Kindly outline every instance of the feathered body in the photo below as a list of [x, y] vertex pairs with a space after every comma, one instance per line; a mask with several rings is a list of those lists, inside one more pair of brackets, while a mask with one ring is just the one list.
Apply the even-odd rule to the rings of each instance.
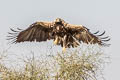
[[[93, 34], [85, 27], [81, 25], [74, 25], [66, 23], [65, 21], [59, 18], [58, 17], [55, 21], [51, 22], [36, 22], [29, 26], [27, 29], [23, 30], [22, 30], [18, 28], [19, 31], [16, 31], [12, 29], [11, 30], [16, 33], [8, 33], [12, 35], [13, 36], [7, 36], [11, 38], [8, 39], [13, 39], [13, 42], [16, 43], [27, 41], [35, 41], [39, 42], [48, 40], [52, 39], [54, 40], [54, 44], [59, 45], [60, 45], [64, 48], [63, 49], [72, 47], [76, 47], [81, 44], [80, 43], [81, 41], [88, 44], [88, 43], [92, 44], [96, 44], [96, 43], [102, 46], [103, 45], [108, 45], [104, 43], [104, 41], [108, 41], [111, 39], [106, 39], [109, 37], [106, 37], [100, 38], [100, 36], [104, 35], [105, 32], [103, 32], [103, 33], [99, 35], [94, 35], [100, 32], [98, 30], [97, 32]], [[18, 35], [15, 35], [16, 34]]]

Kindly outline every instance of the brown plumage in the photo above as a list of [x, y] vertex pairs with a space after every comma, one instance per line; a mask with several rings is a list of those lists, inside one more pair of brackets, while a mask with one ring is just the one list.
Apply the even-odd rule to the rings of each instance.
[[102, 46], [103, 45], [107, 45], [107, 44], [103, 42], [108, 41], [111, 39], [107, 39], [110, 37], [105, 37], [101, 38], [100, 36], [104, 35], [105, 33], [106, 32], [101, 33], [103, 34], [97, 35], [99, 32], [98, 30], [97, 32], [92, 34], [87, 28], [81, 25], [74, 25], [66, 23], [65, 21], [59, 18], [58, 17], [55, 21], [51, 22], [36, 22], [29, 26], [27, 29], [23, 30], [22, 30], [18, 28], [18, 31], [11, 29], [14, 33], [8, 33], [12, 36], [7, 36], [9, 37], [8, 40], [12, 39], [13, 41], [11, 42], [16, 43], [27, 41], [35, 41], [39, 42], [48, 40], [53, 39], [55, 44], [60, 45], [64, 48], [70, 48], [71, 46], [73, 47], [77, 47], [82, 42], [89, 44], [89, 43], [92, 44], [96, 44], [96, 43]]

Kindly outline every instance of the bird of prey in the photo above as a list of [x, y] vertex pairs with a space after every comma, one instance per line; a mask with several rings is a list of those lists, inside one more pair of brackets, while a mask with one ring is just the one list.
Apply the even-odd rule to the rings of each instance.
[[96, 33], [91, 33], [90, 30], [82, 25], [76, 25], [70, 24], [66, 22], [62, 19], [60, 18], [56, 18], [54, 21], [50, 22], [36, 22], [32, 24], [26, 29], [24, 30], [17, 28], [17, 30], [15, 30], [11, 28], [10, 28], [12, 32], [13, 33], [8, 33], [11, 34], [7, 37], [9, 37], [8, 40], [13, 40], [10, 42], [17, 43], [28, 41], [32, 42], [33, 41], [42, 42], [40, 41], [45, 41], [53, 39], [54, 40], [54, 44], [59, 45], [61, 45], [63, 47], [63, 51], [67, 48], [74, 47], [72, 48], [79, 46], [81, 42], [89, 44], [96, 44], [96, 43], [102, 46], [105, 45], [110, 45], [105, 43], [105, 42], [110, 40], [109, 36], [105, 37], [100, 37], [103, 36], [105, 33], [105, 31], [101, 34], [98, 35], [99, 31], [95, 32]]

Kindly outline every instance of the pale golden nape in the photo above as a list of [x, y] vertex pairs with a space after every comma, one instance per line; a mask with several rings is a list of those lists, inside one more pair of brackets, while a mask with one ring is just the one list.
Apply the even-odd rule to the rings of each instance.
[[105, 34], [105, 30], [102, 34], [97, 34], [100, 32], [98, 31], [95, 33], [91, 33], [87, 28], [82, 25], [75, 25], [67, 23], [62, 19], [60, 18], [58, 18], [53, 21], [51, 22], [36, 22], [29, 26], [27, 29], [23, 30], [22, 30], [18, 28], [18, 30], [11, 29], [12, 33], [8, 33], [11, 35], [9, 37], [8, 35], [8, 40], [13, 40], [10, 42], [14, 43], [18, 43], [26, 41], [31, 41], [29, 42], [36, 41], [38, 42], [45, 41], [53, 39], [54, 40], [54, 44], [59, 45], [61, 45], [63, 48], [64, 51], [66, 48], [74, 47], [72, 48], [79, 46], [81, 42], [88, 44], [98, 44], [102, 46], [108, 46], [109, 44], [104, 43], [108, 41], [111, 39], [107, 36], [108, 37], [100, 37], [103, 36]]

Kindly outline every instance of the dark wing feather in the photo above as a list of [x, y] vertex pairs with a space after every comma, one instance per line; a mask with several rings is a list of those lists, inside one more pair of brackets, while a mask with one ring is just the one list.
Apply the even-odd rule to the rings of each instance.
[[[96, 43], [100, 45], [104, 45], [103, 44], [104, 41], [108, 41], [111, 39], [106, 40], [102, 40], [100, 37], [100, 36], [97, 36], [93, 34], [89, 31], [90, 30], [85, 27], [81, 25], [81, 26], [74, 25], [76, 26], [72, 25], [67, 26], [70, 28], [68, 29], [71, 29], [73, 36], [74, 37], [80, 42], [82, 41], [83, 42], [88, 44], [88, 43], [92, 44], [96, 44]], [[105, 33], [104, 31], [101, 35], [101, 36], [104, 35]], [[98, 32], [97, 31], [97, 33], [98, 33]]]
[[[52, 27], [48, 26], [52, 23], [39, 22], [37, 22], [31, 25], [29, 26], [31, 27], [29, 27], [25, 30], [18, 32], [18, 34], [19, 35], [15, 36], [14, 33], [9, 33], [12, 35], [11, 38], [8, 39], [11, 39], [16, 38], [15, 42], [18, 43], [18, 42], [31, 41], [38, 41], [38, 42], [42, 41], [46, 41], [48, 39], [53, 39], [50, 34], [52, 31]], [[11, 28], [12, 32], [16, 32], [16, 31], [12, 29]], [[17, 29], [20, 30], [22, 29]]]

